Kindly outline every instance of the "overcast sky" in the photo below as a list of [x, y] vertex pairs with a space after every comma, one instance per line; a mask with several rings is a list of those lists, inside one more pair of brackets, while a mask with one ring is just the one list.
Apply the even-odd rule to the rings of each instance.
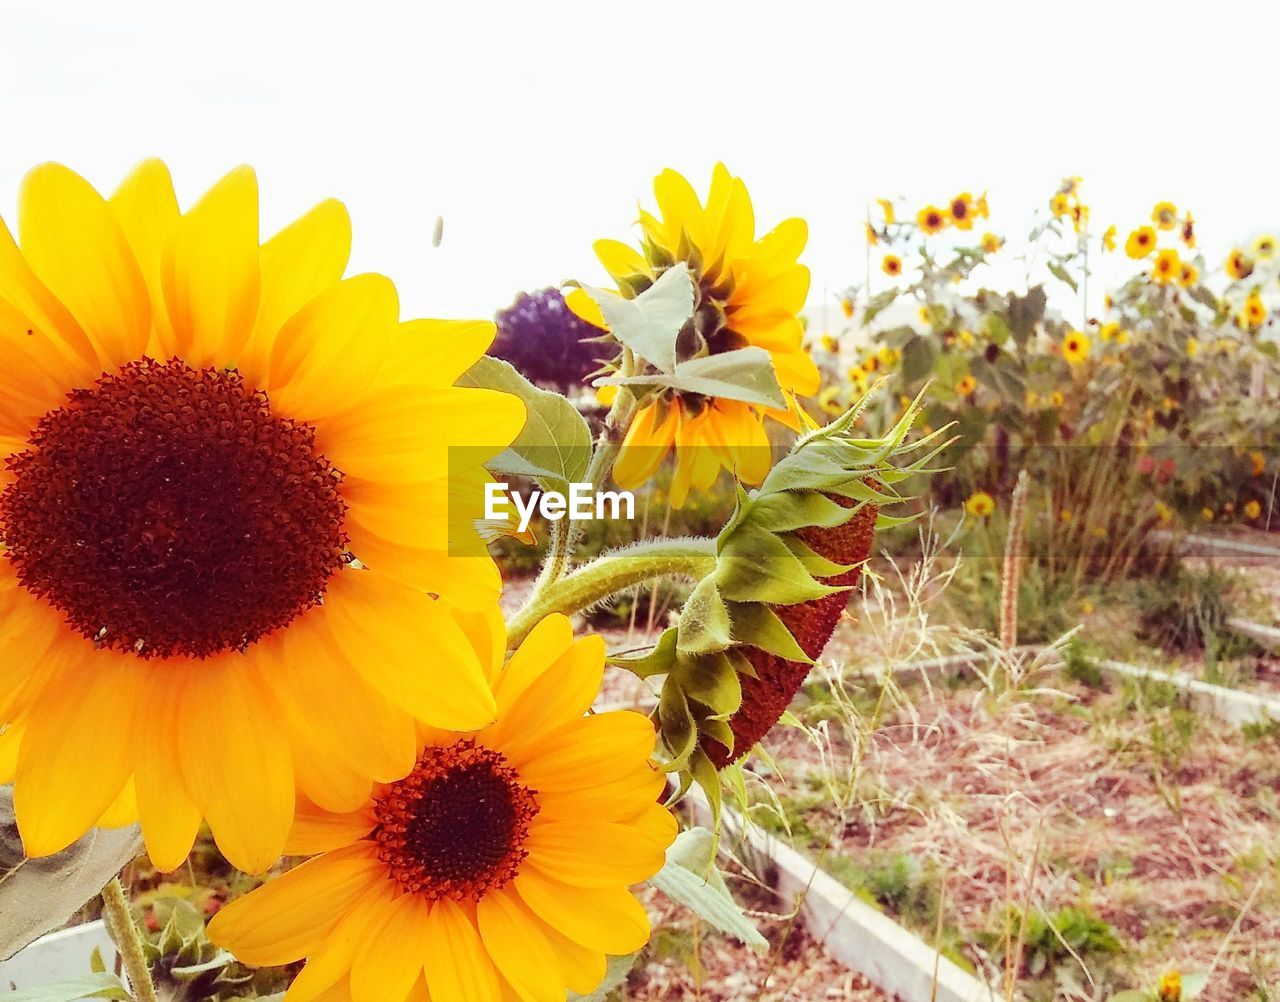
[[[918, 202], [989, 188], [995, 231], [1016, 235], [1064, 174], [1083, 174], [1096, 224], [1141, 222], [1158, 196], [1193, 208], [1207, 255], [1217, 259], [1232, 240], [1280, 224], [1277, 149], [1277, 4], [1205, 4], [1091, 3], [694, 3], [292, 4], [222, 0], [216, 4], [0, 2], [0, 214], [12, 221], [17, 184], [28, 167], [47, 158], [66, 162], [106, 191], [143, 155], [167, 159], [184, 203], [240, 161], [258, 168], [267, 234], [326, 195], [344, 199], [355, 221], [354, 269], [384, 271], [399, 283], [406, 315], [489, 315], [519, 290], [577, 277], [599, 280], [589, 245], [598, 236], [625, 237], [656, 171], [672, 165], [703, 189], [718, 158], [747, 180], [762, 225], [796, 214], [810, 221], [811, 309], [863, 272], [866, 251], [860, 224], [869, 198], [898, 193]], [[430, 245], [435, 217], [445, 218], [443, 245]]]

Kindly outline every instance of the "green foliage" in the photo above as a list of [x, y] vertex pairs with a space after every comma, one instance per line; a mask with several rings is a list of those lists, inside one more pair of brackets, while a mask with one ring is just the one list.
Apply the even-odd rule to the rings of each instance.
[[[1025, 915], [1018, 909], [1012, 909], [1008, 919], [1009, 926], [1015, 931], [1022, 929], [1021, 970], [1030, 977], [1040, 977], [1051, 972], [1061, 964], [1075, 963], [1077, 958], [1091, 968], [1098, 962], [1122, 952], [1123, 948], [1110, 924], [1083, 905], [1063, 907], [1049, 917], [1036, 910]], [[1004, 926], [998, 933], [985, 933], [984, 940], [1002, 965], [1004, 961]]]

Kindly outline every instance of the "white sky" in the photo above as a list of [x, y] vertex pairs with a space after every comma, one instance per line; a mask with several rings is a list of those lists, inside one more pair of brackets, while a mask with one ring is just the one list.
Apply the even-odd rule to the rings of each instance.
[[[185, 204], [232, 165], [249, 161], [259, 170], [266, 234], [327, 195], [345, 200], [355, 221], [354, 270], [382, 270], [398, 282], [406, 315], [489, 315], [520, 290], [576, 277], [599, 280], [589, 245], [598, 236], [625, 237], [658, 169], [675, 166], [703, 189], [717, 158], [747, 180], [762, 225], [796, 214], [810, 221], [811, 309], [864, 271], [862, 220], [866, 200], [885, 193], [939, 202], [959, 190], [991, 190], [993, 230], [1016, 235], [1064, 174], [1083, 174], [1096, 226], [1144, 222], [1153, 201], [1164, 196], [1195, 211], [1205, 253], [1216, 262], [1231, 241], [1280, 224], [1276, 4], [1136, 3], [803, 3], [530, 3], [452, 4], [268, 3], [67, 3], [0, 0], [0, 214], [11, 221], [18, 181], [34, 162], [60, 159], [107, 192], [141, 156], [157, 154], [168, 160]], [[446, 219], [443, 246], [430, 246], [435, 216]]]

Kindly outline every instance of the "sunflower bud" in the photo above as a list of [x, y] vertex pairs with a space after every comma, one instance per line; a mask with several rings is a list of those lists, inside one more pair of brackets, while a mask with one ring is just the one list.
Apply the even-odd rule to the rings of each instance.
[[[616, 661], [643, 676], [666, 674], [659, 703], [658, 722], [673, 769], [688, 773], [708, 787], [716, 771], [742, 757], [777, 723], [831, 637], [871, 551], [874, 530], [909, 521], [885, 515], [881, 509], [906, 500], [895, 488], [906, 478], [923, 473], [942, 447], [922, 449], [941, 432], [908, 444], [905, 438], [918, 413], [918, 399], [884, 438], [854, 438], [848, 431], [866, 402], [866, 397], [834, 423], [803, 436], [753, 493], [740, 490], [736, 510], [717, 538], [715, 570], [697, 584], [681, 613], [679, 625], [668, 630], [650, 654]], [[925, 452], [913, 461], [904, 461], [911, 452]]]

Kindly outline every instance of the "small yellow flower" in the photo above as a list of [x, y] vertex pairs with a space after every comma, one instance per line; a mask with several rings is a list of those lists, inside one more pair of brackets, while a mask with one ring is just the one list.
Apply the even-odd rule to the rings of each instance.
[[1176, 968], [1164, 974], [1160, 979], [1157, 991], [1159, 1002], [1182, 1002], [1182, 983], [1180, 973]]
[[1102, 237], [1102, 245], [1104, 250], [1108, 252], [1115, 251], [1117, 244], [1117, 228], [1113, 223], [1104, 233]]
[[1065, 192], [1059, 192], [1051, 198], [1050, 205], [1051, 210], [1056, 217], [1061, 217], [1069, 214], [1071, 210], [1070, 200]]
[[972, 516], [978, 518], [987, 518], [994, 512], [996, 506], [994, 498], [988, 493], [984, 491], [978, 491], [971, 495], [965, 503], [965, 509]]
[[1084, 361], [1089, 356], [1091, 345], [1090, 340], [1086, 334], [1074, 330], [1068, 332], [1062, 343], [1062, 357], [1069, 363], [1074, 365]]
[[1154, 504], [1157, 520], [1162, 525], [1167, 525], [1171, 523], [1173, 519], [1173, 511], [1165, 502], [1158, 500]]
[[1109, 342], [1114, 341], [1120, 330], [1120, 326], [1118, 322], [1113, 321], [1103, 324], [1099, 329], [1099, 339], [1103, 342]]
[[1190, 249], [1195, 248], [1196, 244], [1195, 222], [1190, 212], [1188, 212], [1183, 222], [1181, 232], [1181, 238], [1186, 247]]
[[1137, 260], [1147, 257], [1156, 246], [1156, 234], [1153, 228], [1148, 226], [1142, 226], [1132, 231], [1126, 240], [1125, 251], [1128, 257]]
[[879, 236], [876, 230], [870, 223], [865, 223], [865, 231], [866, 241], [869, 246], [874, 246], [878, 244], [879, 240]]
[[1081, 203], [1078, 203], [1072, 207], [1071, 213], [1074, 229], [1076, 233], [1080, 233], [1086, 227], [1089, 217], [1089, 207]]
[[1275, 235], [1269, 234], [1264, 234], [1255, 239], [1253, 243], [1253, 249], [1254, 253], [1259, 260], [1270, 260], [1275, 256], [1277, 248], [1277, 239]]
[[851, 298], [846, 296], [841, 298], [841, 308], [845, 318], [852, 318], [854, 311], [854, 304]]
[[883, 365], [887, 367], [894, 365], [901, 359], [901, 351], [895, 348], [884, 346], [877, 351], [877, 356]]
[[824, 332], [821, 336], [820, 341], [823, 350], [830, 353], [836, 353], [839, 349], [839, 343], [837, 338], [828, 332]]
[[1232, 250], [1225, 264], [1225, 269], [1230, 278], [1238, 281], [1249, 277], [1254, 269], [1254, 261], [1240, 247]]
[[1059, 511], [1059, 521], [1065, 524], [1070, 524], [1074, 518], [1073, 512], [1069, 509], [1064, 508]]
[[957, 334], [957, 339], [962, 347], [968, 348], [973, 346], [976, 339], [974, 334], [970, 331], [966, 329], [961, 329]]
[[874, 354], [866, 357], [861, 364], [863, 371], [869, 374], [877, 372], [881, 367], [881, 360]]
[[974, 206], [974, 213], [975, 217], [985, 219], [989, 218], [989, 206], [986, 192], [983, 192], [978, 198]]
[[1244, 504], [1243, 513], [1246, 519], [1253, 520], [1259, 519], [1262, 513], [1262, 508], [1260, 502], [1255, 499], [1251, 499]]
[[1152, 268], [1151, 279], [1158, 284], [1167, 284], [1181, 275], [1181, 262], [1177, 251], [1171, 248], [1159, 250]]
[[1053, 407], [1060, 408], [1065, 405], [1065, 397], [1061, 390], [1053, 390], [1050, 395], [1050, 401]]
[[1259, 451], [1252, 451], [1249, 456], [1251, 463], [1252, 475], [1256, 477], [1260, 476], [1264, 473], [1266, 466], [1265, 456]]
[[1034, 408], [1039, 404], [1039, 395], [1034, 391], [1028, 390], [1025, 399], [1027, 409]]
[[931, 205], [919, 211], [917, 215], [917, 221], [919, 228], [927, 234], [935, 234], [945, 228], [950, 221], [947, 210]]
[[1214, 522], [1215, 514], [1211, 507], [1206, 506], [1201, 509], [1201, 517], [1206, 522]]
[[1181, 269], [1178, 280], [1180, 285], [1184, 287], [1189, 287], [1197, 283], [1199, 279], [1199, 272], [1196, 266], [1188, 262], [1182, 262]]
[[950, 203], [950, 212], [952, 221], [957, 228], [967, 231], [973, 228], [973, 195], [968, 192], [963, 192], [952, 199]]
[[890, 200], [881, 198], [876, 200], [883, 213], [884, 221], [886, 225], [893, 225], [896, 221], [896, 216], [893, 204]]
[[981, 243], [982, 250], [987, 254], [994, 254], [1000, 249], [1003, 243], [1002, 239], [993, 233], [987, 232], [982, 236]]
[[1267, 307], [1256, 289], [1249, 294], [1239, 314], [1238, 318], [1241, 326], [1251, 330], [1255, 330], [1264, 324], [1268, 315]]
[[902, 273], [903, 265], [899, 256], [894, 254], [886, 254], [882, 261], [881, 268], [884, 273], [892, 277], [898, 276]]
[[971, 395], [976, 391], [977, 385], [976, 379], [970, 375], [966, 375], [957, 382], [956, 386], [956, 390], [959, 395], [967, 397]]
[[921, 305], [919, 309], [919, 316], [922, 322], [926, 324], [932, 325], [934, 319], [931, 308], [927, 305]]
[[1166, 201], [1161, 201], [1154, 206], [1151, 217], [1152, 221], [1161, 230], [1172, 230], [1177, 224], [1177, 209], [1173, 203]]
[[856, 384], [860, 387], [866, 384], [866, 374], [861, 366], [853, 366], [847, 371], [847, 375], [850, 381]]
[[1116, 344], [1122, 346], [1128, 343], [1130, 339], [1130, 332], [1122, 328], [1116, 333]]
[[1194, 337], [1188, 337], [1185, 348], [1188, 358], [1195, 358], [1200, 350], [1200, 342]]
[[1114, 304], [1114, 300], [1109, 291], [1104, 294], [1104, 306], [1107, 311], [1111, 310]]
[[1080, 607], [1081, 613], [1086, 616], [1094, 614], [1094, 604], [1088, 599], [1082, 599]]

